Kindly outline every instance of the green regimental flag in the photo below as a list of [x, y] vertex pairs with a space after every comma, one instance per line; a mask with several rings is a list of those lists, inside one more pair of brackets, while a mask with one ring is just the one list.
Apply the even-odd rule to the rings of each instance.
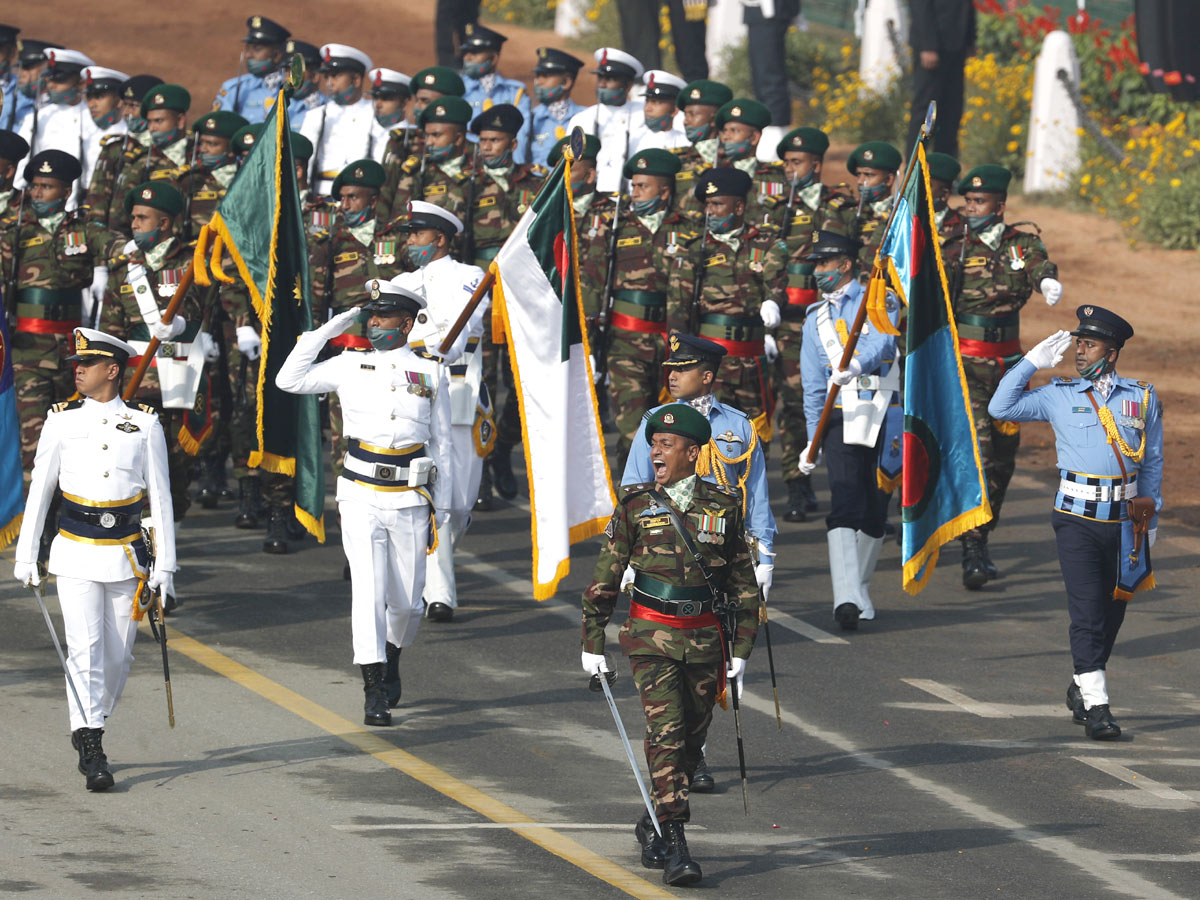
[[[227, 251], [250, 294], [252, 305], [261, 325], [262, 345], [257, 377], [257, 449], [251, 453], [248, 465], [295, 477], [295, 515], [308, 531], [323, 543], [325, 487], [318, 396], [286, 394], [275, 385], [276, 375], [302, 333], [311, 328], [311, 298], [306, 239], [292, 151], [285, 93], [281, 90], [266, 120], [261, 133], [208, 225], [203, 228], [196, 251], [196, 259], [202, 259], [212, 241], [212, 273], [216, 279], [232, 283], [220, 270], [221, 251]], [[203, 284], [207, 277], [198, 274], [196, 281]]]

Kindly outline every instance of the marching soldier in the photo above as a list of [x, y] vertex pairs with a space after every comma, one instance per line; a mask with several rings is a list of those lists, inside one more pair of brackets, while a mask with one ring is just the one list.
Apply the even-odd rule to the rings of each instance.
[[568, 133], [577, 126], [601, 140], [601, 150], [597, 162], [598, 176], [597, 189], [605, 193], [619, 192], [624, 164], [637, 146], [646, 128], [642, 101], [631, 98], [634, 82], [642, 75], [644, 68], [636, 58], [616, 48], [603, 47], [593, 53], [598, 67], [592, 71], [597, 77], [597, 104], [587, 107], [572, 117], [567, 128]]
[[241, 56], [247, 70], [223, 83], [213, 103], [212, 109], [232, 111], [250, 122], [263, 122], [275, 101], [286, 76], [285, 43], [291, 35], [287, 29], [266, 17], [255, 15], [246, 20], [248, 31], [242, 40], [243, 48]]
[[377, 148], [373, 146], [374, 109], [371, 101], [363, 95], [366, 72], [373, 67], [370, 57], [358, 49], [343, 44], [326, 44], [321, 49], [323, 60], [321, 72], [328, 101], [320, 107], [320, 112], [305, 117], [299, 130], [314, 145], [311, 185], [319, 193], [331, 192], [334, 178], [350, 163], [360, 158], [372, 158], [381, 163], [386, 146], [385, 140]]
[[1019, 337], [1020, 311], [1035, 289], [1041, 291], [1048, 306], [1059, 302], [1064, 291], [1057, 277], [1058, 271], [1039, 236], [1003, 222], [1010, 172], [999, 165], [983, 165], [971, 170], [957, 185], [966, 202], [962, 211], [967, 224], [956, 240], [947, 241], [943, 253], [949, 265], [952, 297], [960, 347], [993, 516], [987, 525], [973, 529], [963, 536], [963, 584], [974, 591], [998, 575], [987, 548], [988, 534], [995, 528], [1015, 466], [1020, 437], [1018, 424], [992, 418], [987, 407], [1003, 373], [1017, 362], [1022, 354]]
[[[816, 233], [807, 259], [815, 264], [814, 278], [823, 300], [811, 309], [805, 320], [800, 350], [804, 410], [810, 443], [802, 450], [798, 466], [802, 475], [811, 475], [817, 464], [807, 459], [831, 382], [841, 386], [823, 446], [830, 484], [830, 512], [826, 520], [835, 619], [843, 630], [857, 630], [859, 619], [874, 619], [875, 611], [868, 590], [883, 542], [888, 496], [876, 486], [884, 417], [900, 386], [895, 336], [864, 328], [847, 369], [838, 367], [861, 303], [865, 302], [865, 287], [856, 278], [860, 241], [824, 229]], [[894, 325], [898, 312], [895, 300], [889, 300], [889, 310]]]
[[280, 389], [295, 393], [337, 393], [344, 411], [349, 450], [336, 486], [343, 543], [351, 571], [354, 662], [361, 666], [365, 692], [364, 724], [375, 726], [391, 725], [390, 710], [401, 698], [399, 655], [414, 642], [422, 615], [421, 600], [426, 574], [426, 555], [447, 523], [455, 475], [450, 439], [451, 403], [446, 370], [438, 361], [421, 357], [407, 346], [407, 336], [427, 300], [385, 280], [372, 278], [367, 284], [371, 299], [365, 308], [371, 351], [344, 353], [319, 363], [315, 361], [327, 342], [358, 323], [360, 307], [345, 310], [317, 329], [301, 335], [275, 380]]
[[536, 166], [553, 167], [548, 161], [551, 149], [567, 135], [569, 120], [584, 108], [570, 97], [583, 61], [563, 51], [541, 46], [537, 51], [537, 62], [533, 70], [534, 96], [538, 103], [532, 110], [528, 129], [530, 156], [529, 162]]
[[467, 127], [472, 119], [471, 106], [460, 97], [444, 96], [430, 102], [418, 115], [418, 122], [423, 134], [423, 152], [421, 156], [412, 155], [389, 171], [397, 176], [394, 181], [390, 180], [381, 193], [379, 214], [381, 218], [391, 219], [403, 216], [410, 200], [421, 200], [433, 203], [462, 218], [467, 217], [468, 188], [472, 175], [471, 161], [467, 155]]
[[[689, 783], [698, 765], [717, 696], [730, 678], [738, 691], [757, 631], [759, 601], [751, 557], [744, 538], [740, 501], [735, 492], [696, 478], [696, 461], [712, 436], [708, 419], [687, 404], [664, 405], [647, 419], [645, 433], [655, 479], [650, 482], [624, 486], [590, 585], [583, 594], [581, 663], [586, 674], [601, 677], [612, 670], [605, 653], [604, 629], [612, 617], [624, 572], [633, 567], [631, 609], [619, 635], [622, 650], [629, 658], [646, 717], [646, 754], [656, 815], [664, 835], [660, 840], [646, 811], [634, 831], [642, 847], [641, 860], [646, 868], [662, 868], [665, 884], [692, 885], [702, 878], [701, 868], [690, 856], [683, 827], [690, 818]], [[726, 599], [734, 612], [726, 614]], [[734, 634], [722, 635], [732, 625]]]
[[[162, 426], [151, 408], [121, 400], [120, 388], [127, 363], [136, 352], [128, 343], [91, 329], [77, 328], [73, 334], [76, 398], [51, 407], [39, 439], [29, 494], [16, 547], [14, 575], [22, 585], [40, 585], [37, 544], [56, 492], [61, 489], [64, 498], [57, 533], [50, 551], [48, 571], [56, 577], [67, 648], [68, 703], [72, 746], [78, 753], [78, 767], [89, 791], [103, 791], [115, 784], [102, 743], [106, 720], [114, 713], [129, 673], [137, 627], [136, 613], [143, 591], [171, 593], [176, 566], [174, 528], [167, 491], [166, 450]], [[154, 567], [149, 570], [149, 554], [141, 532], [143, 501], [148, 501], [155, 551]]]
[[6, 103], [3, 113], [3, 123], [8, 130], [17, 130], [36, 104], [40, 104], [43, 91], [43, 75], [48, 65], [48, 60], [45, 55], [45, 50], [62, 47], [56, 43], [32, 39], [22, 39], [18, 46], [18, 62], [19, 70], [17, 78], [16, 101], [11, 107]]
[[[465, 28], [465, 37], [460, 49], [463, 57], [463, 78], [465, 89], [463, 96], [471, 105], [474, 119], [497, 105], [511, 105], [519, 111], [522, 122], [530, 122], [530, 100], [522, 82], [500, 76], [497, 71], [501, 48], [507, 37], [476, 23], [468, 23]], [[514, 158], [518, 164], [527, 164], [530, 160], [527, 142], [521, 142], [515, 149]]]
[[860, 277], [865, 282], [868, 278], [893, 205], [896, 177], [901, 165], [901, 155], [897, 149], [886, 142], [872, 141], [860, 145], [851, 154], [847, 163], [848, 172], [857, 179], [858, 203], [853, 222], [846, 234], [862, 242]]
[[185, 244], [194, 239], [211, 219], [238, 170], [237, 158], [232, 149], [232, 138], [240, 129], [248, 124], [240, 115], [223, 109], [205, 115], [193, 123], [192, 130], [196, 136], [196, 164], [188, 169], [179, 180], [180, 190], [184, 197], [184, 210], [189, 216], [182, 224], [182, 240]]
[[[1132, 595], [1154, 586], [1150, 557], [1162, 504], [1163, 429], [1161, 403], [1151, 383], [1118, 376], [1115, 370], [1121, 348], [1135, 333], [1127, 321], [1109, 310], [1087, 304], [1077, 309], [1078, 327], [1070, 333], [1060, 331], [1041, 342], [1003, 376], [988, 406], [991, 417], [1012, 421], [1048, 421], [1054, 427], [1060, 481], [1051, 518], [1067, 595], [1074, 674], [1067, 691], [1067, 706], [1091, 739], [1116, 739], [1122, 732], [1110, 713], [1105, 669]], [[1072, 344], [1078, 378], [1055, 378], [1050, 384], [1028, 391], [1028, 381], [1036, 370], [1053, 368]]]
[[822, 130], [801, 126], [787, 133], [775, 148], [788, 179], [788, 191], [783, 209], [781, 239], [788, 251], [787, 267], [775, 284], [775, 298], [781, 309], [782, 319], [775, 333], [779, 354], [776, 364], [777, 420], [782, 442], [781, 467], [788, 493], [785, 521], [802, 523], [818, 507], [810, 478], [800, 473], [798, 466], [799, 452], [809, 442], [803, 406], [800, 349], [803, 324], [808, 310], [819, 298], [813, 274], [814, 264], [806, 259], [815, 231], [830, 226], [848, 228], [854, 205], [849, 196], [822, 183], [821, 171], [829, 140]]
[[489, 392], [483, 387], [482, 347], [486, 304], [479, 305], [452, 347], [442, 355], [441, 344], [483, 278], [483, 271], [475, 266], [456, 262], [449, 253], [464, 224], [453, 214], [425, 201], [414, 201], [405, 229], [408, 233], [406, 251], [416, 271], [395, 276], [391, 283], [425, 299], [427, 303], [408, 336], [409, 346], [419, 354], [442, 361], [448, 375], [450, 411], [450, 440], [454, 473], [453, 492], [444, 497], [450, 518], [428, 560], [424, 595], [429, 619], [440, 622], [450, 621], [458, 605], [452, 553], [468, 527], [479, 488], [485, 457], [491, 448], [495, 433]]
[[[734, 98], [719, 109], [714, 122], [718, 130], [721, 166], [731, 166], [744, 172], [752, 178], [753, 186], [747, 198], [746, 221], [753, 224], [770, 223], [778, 225], [787, 196], [787, 179], [782, 164], [777, 162], [763, 162], [757, 159], [757, 149], [764, 129], [771, 124], [771, 115], [766, 106], [748, 98]], [[690, 205], [686, 211], [697, 220], [703, 216], [703, 210]]]
[[439, 66], [432, 66], [420, 70], [413, 76], [410, 85], [413, 95], [413, 113], [418, 114], [434, 101], [443, 97], [464, 97], [466, 88], [461, 76], [452, 69]]
[[[571, 186], [574, 208], [574, 215], [579, 245], [580, 287], [582, 304], [589, 328], [589, 345], [596, 349], [597, 339], [594, 328], [604, 292], [608, 266], [608, 242], [607, 231], [615, 210], [614, 197], [596, 192], [596, 159], [600, 149], [600, 142], [594, 136], [586, 135], [582, 154], [573, 161]], [[545, 161], [549, 170], [556, 168], [562, 157], [563, 148], [569, 145], [570, 137], [564, 137], [556, 141]]]
[[123, 137], [127, 129], [120, 106], [120, 90], [130, 77], [118, 71], [98, 66], [90, 66], [83, 69], [81, 75], [85, 89], [85, 102], [91, 122], [83, 122], [84, 134], [82, 145], [83, 154], [80, 158], [83, 168], [82, 184], [85, 188], [90, 185], [103, 145]]
[[777, 245], [779, 230], [771, 224], [748, 224], [746, 220], [747, 197], [753, 186], [751, 176], [738, 168], [724, 167], [708, 170], [697, 182], [693, 193], [705, 206], [705, 227], [686, 236], [670, 271], [669, 330], [698, 334], [725, 347], [729, 355], [719, 395], [747, 414], [764, 443], [771, 438], [772, 403], [768, 357], [775, 358], [774, 339], [765, 332], [778, 326], [782, 318], [777, 302], [768, 296], [768, 286], [784, 266], [783, 255]]
[[[21, 192], [15, 189], [13, 185], [20, 161], [28, 154], [29, 147], [26, 141], [14, 132], [0, 129], [0, 223], [10, 219], [15, 220], [21, 202]], [[0, 228], [7, 227], [1, 223]]]
[[120, 107], [126, 128], [120, 138], [103, 142], [86, 194], [85, 202], [89, 218], [105, 228], [109, 228], [114, 206], [123, 206], [123, 197], [114, 197], [115, 184], [122, 170], [145, 155], [152, 141], [147, 120], [141, 115], [141, 101], [151, 89], [163, 83], [161, 78], [151, 75], [137, 75], [126, 80], [120, 87]]
[[935, 214], [935, 228], [940, 236], [943, 246], [949, 241], [962, 235], [966, 222], [960, 210], [948, 204], [961, 170], [961, 164], [953, 157], [943, 153], [931, 152], [926, 155], [929, 172], [932, 197]]
[[[37, 151], [53, 149], [62, 151], [82, 161], [85, 156], [85, 124], [90, 118], [83, 96], [83, 85], [80, 73], [86, 67], [94, 65], [93, 61], [83, 53], [67, 49], [50, 49], [46, 51], [47, 65], [43, 74], [46, 91], [47, 103], [39, 109], [36, 117], [30, 112], [17, 129], [23, 138]], [[74, 209], [86, 185], [78, 185], [68, 201], [68, 209]], [[25, 182], [19, 179], [16, 186], [24, 188]]]
[[304, 82], [293, 93], [288, 105], [289, 122], [293, 130], [301, 128], [305, 116], [328, 101], [321, 88], [320, 66], [323, 60], [319, 47], [310, 43], [289, 38], [284, 44], [284, 55], [285, 63], [294, 55], [300, 55], [305, 64]]
[[677, 100], [686, 83], [682, 78], [661, 70], [649, 70], [643, 74], [642, 79], [645, 86], [644, 101], [644, 115], [646, 131], [638, 141], [635, 151], [654, 148], [669, 150], [689, 147], [691, 143], [683, 127], [683, 117], [677, 108]]
[[407, 118], [407, 108], [411, 98], [409, 76], [395, 70], [377, 67], [367, 72], [367, 80], [370, 86], [368, 93], [372, 103], [375, 116], [375, 125], [372, 131], [372, 158], [378, 158], [377, 147], [381, 141], [385, 148], [381, 162], [386, 166], [395, 158], [402, 160], [409, 156], [415, 130]]
[[[0, 98], [3, 120], [7, 122], [10, 111], [16, 106], [19, 95], [18, 90], [18, 68], [15, 64], [18, 58], [19, 50], [18, 36], [21, 29], [7, 24], [0, 24]], [[10, 130], [11, 126], [6, 124], [5, 129]]]
[[690, 143], [690, 148], [679, 148], [683, 166], [679, 180], [697, 177], [705, 169], [719, 164], [718, 159], [720, 142], [716, 118], [718, 110], [733, 99], [733, 91], [722, 83], [706, 79], [701, 79], [687, 84], [678, 95], [676, 102], [683, 114], [685, 134]]

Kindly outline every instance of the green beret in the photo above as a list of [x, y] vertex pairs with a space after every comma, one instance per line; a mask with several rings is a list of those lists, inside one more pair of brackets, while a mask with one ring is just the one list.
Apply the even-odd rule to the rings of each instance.
[[894, 146], [882, 141], [870, 141], [860, 145], [851, 154], [847, 163], [847, 169], [851, 175], [855, 175], [859, 165], [884, 171], [897, 172], [901, 164], [901, 154]]
[[957, 193], [962, 194], [972, 191], [991, 193], [1006, 193], [1013, 174], [1005, 167], [993, 164], [984, 164], [974, 168], [958, 183]]
[[362, 186], [378, 190], [386, 182], [386, 173], [382, 166], [372, 159], [361, 159], [347, 165], [334, 180], [331, 193], [334, 198], [338, 198], [341, 186]]
[[236, 153], [240, 154], [247, 153], [260, 138], [264, 126], [262, 122], [247, 124], [236, 131], [231, 140], [231, 149]]
[[207, 114], [194, 122], [192, 126], [192, 130], [202, 134], [231, 139], [244, 126], [248, 124], [247, 120], [241, 116], [233, 112], [225, 110], [218, 110]]
[[166, 180], [158, 180], [144, 183], [128, 191], [125, 197], [124, 204], [126, 215], [130, 214], [134, 205], [144, 205], [160, 211], [174, 218], [183, 212], [184, 200], [180, 191]]
[[765, 128], [771, 124], [771, 115], [769, 109], [764, 105], [752, 99], [746, 98], [735, 98], [725, 104], [719, 109], [715, 118], [716, 127], [720, 128], [728, 122], [738, 122], [759, 129]]
[[811, 127], [798, 127], [788, 132], [777, 145], [776, 154], [782, 160], [786, 152], [801, 151], [822, 158], [829, 147], [829, 139], [825, 132], [819, 129]]
[[473, 119], [473, 111], [471, 105], [459, 96], [443, 96], [431, 102], [421, 112], [418, 119], [418, 123], [421, 127], [432, 122], [440, 122], [456, 124], [465, 126]]
[[624, 178], [631, 178], [637, 174], [641, 174], [673, 178], [680, 171], [682, 164], [678, 156], [666, 150], [653, 148], [640, 151], [632, 156], [626, 163], [623, 169]]
[[707, 444], [711, 437], [711, 426], [706, 416], [688, 404], [680, 403], [672, 403], [659, 408], [648, 417], [645, 429], [646, 442], [651, 444], [654, 433], [660, 432], [680, 435], [691, 439], [701, 446]]
[[190, 93], [182, 86], [174, 84], [160, 84], [150, 89], [142, 99], [140, 111], [142, 118], [146, 116], [148, 111], [156, 109], [166, 109], [182, 113], [186, 113], [190, 107], [191, 99]]
[[[601, 147], [600, 139], [593, 135], [585, 135], [582, 159], [596, 161]], [[547, 162], [548, 167], [552, 169], [557, 166], [562, 157], [562, 148], [570, 144], [570, 135], [557, 140], [548, 153]]]
[[291, 131], [290, 134], [292, 154], [295, 161], [307, 161], [311, 159], [314, 151], [313, 144], [308, 138], [296, 131]]
[[926, 156], [930, 177], [953, 184], [961, 171], [961, 164], [954, 157], [944, 153], [936, 152], [930, 152]]
[[684, 109], [688, 104], [708, 105], [720, 107], [730, 102], [733, 98], [733, 92], [728, 86], [722, 83], [706, 79], [700, 79], [687, 84], [679, 93], [676, 101], [679, 108]]
[[460, 76], [452, 69], [440, 66], [432, 66], [419, 71], [411, 77], [410, 88], [413, 93], [423, 88], [437, 91], [445, 95], [460, 97], [465, 95], [465, 86]]

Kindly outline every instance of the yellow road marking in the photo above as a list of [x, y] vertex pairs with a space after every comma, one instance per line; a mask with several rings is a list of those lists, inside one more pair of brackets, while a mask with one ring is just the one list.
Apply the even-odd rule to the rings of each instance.
[[171, 627], [168, 646], [198, 663], [229, 679], [460, 804], [499, 824], [520, 825], [511, 831], [632, 897], [674, 900], [675, 895], [633, 874], [621, 866], [548, 827], [537, 825], [534, 819], [415, 756], [296, 692]]

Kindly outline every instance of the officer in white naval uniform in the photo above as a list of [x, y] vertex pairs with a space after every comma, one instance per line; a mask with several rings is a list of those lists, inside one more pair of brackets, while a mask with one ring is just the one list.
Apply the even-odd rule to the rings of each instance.
[[421, 600], [425, 582], [427, 552], [437, 544], [437, 530], [446, 524], [453, 481], [450, 441], [450, 400], [446, 369], [436, 361], [419, 356], [407, 346], [407, 335], [427, 303], [420, 295], [382, 280], [368, 281], [367, 332], [373, 350], [341, 354], [319, 363], [315, 361], [327, 342], [358, 323], [360, 308], [354, 307], [333, 317], [324, 326], [302, 335], [276, 377], [277, 387], [295, 394], [338, 393], [349, 450], [336, 489], [344, 550], [351, 570], [354, 661], [361, 666], [365, 692], [364, 723], [383, 727], [391, 723], [390, 711], [400, 700], [399, 654], [414, 642], [422, 614]]
[[623, 167], [646, 131], [643, 101], [629, 98], [634, 82], [644, 71], [642, 64], [631, 55], [615, 48], [605, 47], [594, 52], [598, 66], [592, 73], [597, 75], [597, 104], [586, 108], [572, 117], [566, 130], [568, 134], [576, 125], [601, 140], [601, 149], [597, 161], [597, 192], [612, 193], [620, 190]]
[[457, 262], [449, 255], [455, 236], [463, 231], [463, 224], [453, 213], [425, 201], [413, 201], [406, 229], [409, 233], [406, 251], [416, 270], [393, 277], [392, 283], [422, 296], [428, 304], [409, 334], [409, 346], [419, 353], [436, 357], [444, 363], [449, 379], [454, 490], [449, 500], [450, 521], [429, 561], [424, 595], [430, 620], [449, 621], [458, 605], [452, 552], [470, 524], [472, 509], [479, 490], [484, 460], [495, 437], [489, 398], [482, 384], [482, 353], [480, 347], [486, 304], [481, 302], [447, 353], [441, 355], [439, 348], [485, 274], [478, 267]]
[[[58, 533], [51, 546], [47, 570], [56, 577], [67, 646], [68, 669], [83, 708], [83, 716], [70, 693], [68, 699], [72, 738], [89, 791], [103, 791], [114, 785], [101, 741], [106, 718], [113, 713], [129, 673], [137, 624], [133, 616], [135, 598], [146, 600], [154, 592], [173, 592], [172, 575], [176, 568], [174, 530], [164, 434], [156, 414], [148, 407], [124, 402], [119, 395], [126, 363], [136, 351], [129, 344], [89, 328], [74, 329], [77, 391], [83, 396], [52, 406], [40, 435], [21, 529], [16, 548], [14, 575], [23, 585], [41, 583], [36, 561], [39, 539], [55, 490], [61, 488], [63, 499]], [[148, 572], [149, 555], [141, 531], [142, 509], [147, 497], [156, 550], [155, 568]], [[149, 594], [138, 589], [148, 580]]]
[[89, 66], [82, 71], [88, 117], [83, 123], [82, 159], [83, 175], [79, 184], [85, 188], [90, 185], [101, 149], [107, 141], [124, 135], [129, 131], [120, 106], [121, 89], [130, 76], [116, 70], [98, 66]]
[[646, 130], [633, 149], [631, 156], [645, 149], [658, 149], [671, 150], [690, 146], [691, 142], [685, 130], [683, 111], [676, 106], [679, 93], [687, 86], [682, 78], [662, 70], [647, 70], [641, 78], [645, 86], [644, 101], [644, 118]]
[[[80, 74], [82, 69], [95, 63], [82, 52], [65, 49], [46, 49], [45, 54], [48, 64], [44, 74], [48, 102], [37, 111], [36, 121], [37, 135], [33, 134], [35, 116], [32, 107], [16, 130], [28, 142], [34, 153], [50, 149], [61, 150], [82, 161], [87, 130], [91, 127], [91, 118], [83, 96], [83, 84]], [[88, 182], [80, 180], [68, 200], [67, 210], [75, 209]], [[23, 188], [27, 185], [23, 175], [19, 171], [14, 181], [14, 187]]]
[[318, 195], [329, 195], [334, 178], [352, 161], [370, 157], [381, 163], [387, 142], [373, 142], [372, 131], [376, 123], [373, 102], [364, 95], [366, 72], [373, 67], [370, 57], [358, 49], [343, 44], [324, 44], [321, 49], [323, 62], [320, 70], [328, 102], [305, 116], [299, 132], [312, 142], [314, 149], [310, 184]]

